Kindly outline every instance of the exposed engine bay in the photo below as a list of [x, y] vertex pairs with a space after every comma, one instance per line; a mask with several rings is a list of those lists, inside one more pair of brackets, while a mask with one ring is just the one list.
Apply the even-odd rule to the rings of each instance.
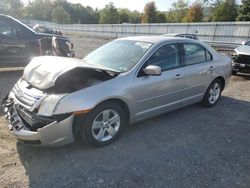
[[47, 93], [59, 94], [62, 93], [69, 93], [88, 87], [99, 83], [110, 79], [116, 76], [117, 75], [107, 72], [96, 69], [76, 68], [75, 68], [59, 76], [56, 81], [54, 86], [53, 87], [46, 90]]

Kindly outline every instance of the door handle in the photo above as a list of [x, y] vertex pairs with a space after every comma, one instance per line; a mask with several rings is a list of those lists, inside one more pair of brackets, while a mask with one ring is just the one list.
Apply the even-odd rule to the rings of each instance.
[[179, 79], [184, 77], [180, 74], [176, 74], [175, 79]]
[[212, 71], [216, 68], [212, 67], [214, 66], [210, 66], [209, 70]]

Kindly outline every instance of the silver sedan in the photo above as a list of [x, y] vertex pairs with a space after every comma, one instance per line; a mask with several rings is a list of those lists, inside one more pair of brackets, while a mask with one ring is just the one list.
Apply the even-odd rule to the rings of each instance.
[[55, 146], [67, 144], [79, 137], [89, 144], [96, 146], [104, 146], [116, 140], [126, 125], [152, 117], [181, 107], [200, 102], [207, 107], [212, 107], [217, 103], [223, 90], [229, 81], [232, 70], [230, 58], [220, 54], [206, 44], [195, 40], [162, 36], [143, 36], [141, 37], [128, 37], [115, 40], [97, 49], [81, 60], [72, 58], [54, 57], [36, 57], [25, 68], [23, 75], [3, 101], [3, 106], [8, 120], [10, 129], [18, 139], [28, 144], [37, 145]]

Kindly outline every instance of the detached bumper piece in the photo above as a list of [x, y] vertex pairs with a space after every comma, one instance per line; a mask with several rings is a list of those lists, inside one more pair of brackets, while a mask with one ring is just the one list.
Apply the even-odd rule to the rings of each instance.
[[74, 138], [72, 129], [73, 119], [73, 115], [63, 115], [55, 117], [39, 117], [34, 114], [30, 113], [20, 106], [15, 104], [13, 100], [7, 97], [3, 101], [2, 106], [3, 106], [6, 118], [9, 122], [9, 128], [17, 138], [18, 140], [30, 145], [47, 146], [59, 146], [63, 145], [68, 144], [74, 141]]

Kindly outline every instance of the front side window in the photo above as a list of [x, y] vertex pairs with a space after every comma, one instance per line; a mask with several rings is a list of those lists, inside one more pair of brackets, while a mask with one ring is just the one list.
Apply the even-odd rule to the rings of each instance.
[[15, 27], [16, 34], [19, 39], [28, 39], [32, 38], [32, 33], [27, 29], [21, 25], [16, 24]]
[[213, 60], [211, 55], [205, 48], [200, 45], [196, 44], [183, 44], [184, 52], [184, 65], [191, 65], [200, 63]]
[[169, 44], [162, 46], [155, 51], [151, 56], [146, 63], [146, 67], [148, 65], [155, 65], [161, 67], [162, 71], [171, 69], [176, 68], [180, 66], [180, 60], [179, 49], [177, 44]]
[[4, 20], [0, 20], [0, 38], [12, 39], [16, 39], [17, 38], [15, 30], [10, 22], [7, 21], [3, 19]]

